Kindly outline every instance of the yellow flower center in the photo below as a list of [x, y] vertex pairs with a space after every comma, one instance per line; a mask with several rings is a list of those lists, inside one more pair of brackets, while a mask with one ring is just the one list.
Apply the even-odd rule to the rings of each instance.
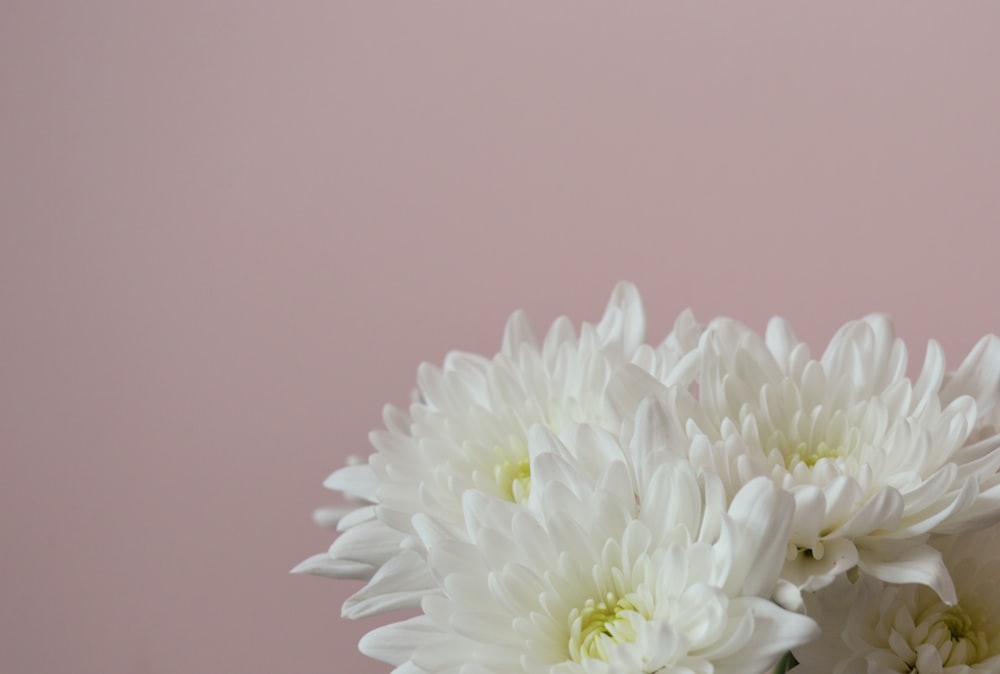
[[[959, 605], [949, 607], [939, 601], [920, 616], [917, 622], [919, 632], [926, 628], [926, 635], [921, 643], [933, 645], [938, 652], [944, 667], [948, 667], [977, 664], [990, 656], [989, 640], [983, 632], [977, 629], [976, 621]], [[918, 644], [910, 644], [915, 648]]]
[[789, 444], [779, 448], [785, 457], [786, 466], [790, 469], [800, 462], [812, 467], [822, 458], [834, 459], [843, 456], [844, 448], [840, 446], [834, 448], [825, 441], [821, 441], [813, 447], [805, 442], [800, 442], [796, 444]]
[[522, 503], [529, 497], [531, 480], [530, 463], [526, 458], [515, 462], [505, 460], [494, 467], [494, 477], [503, 495], [511, 501], [517, 503]]
[[588, 599], [582, 608], [574, 608], [569, 617], [571, 630], [569, 644], [569, 654], [572, 660], [580, 662], [588, 657], [607, 661], [610, 648], [619, 643], [634, 642], [637, 635], [625, 612], [637, 612], [637, 608], [629, 597], [619, 599], [610, 591], [602, 600]]

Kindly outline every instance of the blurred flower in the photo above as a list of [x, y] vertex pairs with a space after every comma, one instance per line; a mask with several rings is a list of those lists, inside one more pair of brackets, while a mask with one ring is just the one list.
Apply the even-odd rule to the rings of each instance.
[[766, 671], [787, 650], [817, 636], [813, 620], [785, 610], [768, 600], [780, 569], [792, 521], [792, 498], [764, 478], [751, 481], [737, 492], [728, 507], [722, 483], [712, 473], [700, 474], [666, 443], [661, 410], [649, 403], [642, 406], [625, 447], [607, 430], [587, 425], [566, 427], [560, 440], [542, 426], [532, 429], [530, 441], [531, 498], [539, 507], [521, 507], [501, 494], [472, 489], [464, 493], [465, 537], [453, 537], [422, 515], [414, 519], [429, 553], [428, 562], [441, 591], [423, 598], [423, 615], [376, 629], [361, 640], [362, 652], [397, 666], [396, 672], [565, 673], [625, 673], [666, 671], [729, 674]]
[[[932, 539], [935, 546], [943, 552], [943, 558], [956, 583], [958, 604], [948, 605], [924, 585], [889, 585], [870, 577], [861, 580], [854, 591], [840, 592], [839, 598], [824, 590], [809, 605], [823, 629], [823, 639], [795, 651], [802, 674], [873, 674], [878, 672], [908, 674], [995, 674], [1000, 668], [1000, 526], [987, 531]], [[850, 606], [844, 611], [845, 597], [851, 597]]]

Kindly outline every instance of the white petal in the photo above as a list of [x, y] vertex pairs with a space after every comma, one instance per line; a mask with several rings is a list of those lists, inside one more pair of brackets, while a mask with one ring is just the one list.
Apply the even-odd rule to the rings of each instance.
[[795, 507], [795, 502], [791, 494], [777, 490], [768, 478], [760, 477], [748, 483], [734, 496], [729, 512], [738, 536], [738, 548], [732, 552], [739, 566], [734, 566], [733, 575], [729, 582], [740, 582], [741, 594], [768, 597], [772, 594], [776, 582], [783, 565]]
[[337, 509], [344, 513], [336, 522], [336, 527], [339, 531], [343, 531], [369, 521], [376, 519], [376, 506], [365, 506], [355, 508], [347, 512], [343, 512], [343, 509]]
[[770, 320], [767, 325], [765, 337], [766, 344], [775, 358], [787, 371], [792, 351], [799, 343], [789, 323], [782, 318], [776, 317]]
[[864, 536], [880, 529], [891, 531], [898, 527], [902, 516], [904, 501], [901, 495], [897, 490], [890, 487], [882, 489], [855, 511], [849, 520], [830, 534], [831, 536], [846, 537]]
[[325, 528], [336, 529], [339, 522], [347, 515], [359, 508], [348, 506], [346, 507], [325, 507], [316, 509], [313, 513], [313, 521], [319, 526]]
[[911, 583], [926, 585], [932, 589], [947, 603], [954, 604], [957, 600], [954, 584], [939, 552], [932, 547], [919, 541], [895, 541], [884, 539], [877, 539], [859, 544], [859, 558], [858, 565], [861, 570], [885, 582], [898, 584]]
[[630, 420], [634, 418], [642, 401], [651, 397], [664, 396], [668, 393], [666, 387], [653, 376], [632, 364], [625, 364], [613, 373], [606, 389], [607, 404], [614, 417], [620, 420]]
[[973, 397], [981, 414], [995, 408], [1000, 397], [1000, 338], [994, 335], [987, 335], [980, 340], [970, 352], [957, 371], [949, 375], [948, 380], [941, 390], [942, 402], [947, 403], [962, 395], [969, 395]]
[[538, 349], [538, 341], [527, 316], [523, 311], [516, 311], [510, 317], [506, 325], [502, 345], [502, 352], [515, 358], [523, 347]]
[[617, 284], [613, 291], [604, 315], [597, 327], [597, 333], [605, 343], [613, 341], [622, 344], [625, 353], [630, 354], [636, 350], [646, 339], [646, 326], [645, 315], [639, 293], [635, 286], [629, 283], [622, 282]]
[[428, 570], [426, 561], [414, 551], [404, 550], [390, 560], [380, 568], [366, 586], [346, 600], [343, 606], [342, 615], [346, 618], [355, 619], [402, 608], [414, 608], [420, 605], [422, 598], [435, 589], [436, 585]]
[[367, 563], [378, 566], [386, 561], [398, 552], [403, 536], [398, 532], [388, 527], [381, 521], [373, 520], [354, 527], [340, 534], [330, 547], [330, 555], [337, 559]]
[[325, 480], [323, 485], [328, 489], [342, 492], [351, 496], [371, 502], [376, 502], [375, 490], [377, 483], [376, 478], [369, 465], [346, 466], [336, 471]]
[[810, 591], [821, 590], [858, 564], [858, 551], [853, 541], [841, 538], [824, 538], [816, 544], [822, 546], [823, 554], [819, 559], [816, 551], [798, 552], [795, 559], [787, 561], [782, 571], [782, 578], [803, 590]]
[[367, 656], [398, 666], [406, 662], [417, 648], [426, 644], [446, 644], [445, 635], [435, 627], [431, 620], [425, 616], [418, 616], [404, 621], [377, 628], [363, 636], [359, 643], [359, 649]]
[[914, 398], [918, 405], [914, 412], [921, 412], [926, 405], [929, 396], [936, 395], [940, 389], [945, 373], [945, 359], [943, 350], [938, 342], [931, 340], [928, 344], [923, 367], [914, 388]]
[[749, 672], [765, 672], [774, 666], [783, 654], [808, 642], [819, 636], [820, 630], [814, 620], [806, 616], [789, 612], [767, 600], [747, 598], [741, 601], [751, 602], [754, 619], [754, 635], [752, 646], [743, 650], [738, 655], [716, 663], [716, 673], [721, 674], [745, 674]]
[[567, 317], [563, 316], [556, 319], [545, 336], [542, 348], [543, 355], [547, 358], [554, 358], [561, 344], [572, 342], [576, 340], [576, 334], [571, 321]]
[[315, 575], [333, 579], [356, 579], [367, 580], [375, 573], [375, 567], [369, 564], [334, 559], [327, 552], [314, 555], [295, 566], [290, 573]]

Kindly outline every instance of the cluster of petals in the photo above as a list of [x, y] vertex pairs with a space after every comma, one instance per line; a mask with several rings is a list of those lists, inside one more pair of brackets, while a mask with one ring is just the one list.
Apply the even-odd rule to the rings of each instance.
[[658, 671], [729, 674], [767, 670], [784, 651], [812, 640], [818, 632], [814, 620], [782, 608], [770, 600], [792, 521], [792, 498], [763, 477], [744, 486], [730, 502], [716, 475], [697, 473], [689, 463], [668, 448], [663, 413], [648, 403], [641, 408], [627, 446], [603, 429], [589, 425], [567, 427], [558, 438], [539, 426], [531, 437], [532, 491], [528, 508], [476, 489], [464, 494], [466, 539], [458, 540], [424, 516], [415, 520], [429, 555], [429, 566], [444, 593], [424, 597], [422, 615], [373, 630], [361, 640], [362, 652], [397, 666], [396, 672], [433, 672], [629, 674]]
[[731, 493], [752, 479], [765, 475], [794, 496], [796, 516], [784, 571], [785, 599], [794, 605], [800, 592], [818, 590], [853, 568], [890, 583], [925, 583], [949, 603], [955, 600], [951, 578], [938, 553], [925, 539], [932, 533], [956, 533], [1000, 518], [1000, 437], [993, 426], [1000, 390], [1000, 340], [991, 335], [980, 341], [956, 371], [947, 373], [940, 345], [930, 342], [923, 368], [915, 381], [907, 377], [907, 351], [886, 317], [875, 315], [846, 324], [832, 339], [822, 356], [816, 360], [783, 319], [772, 319], [763, 337], [731, 319], [718, 319], [709, 324], [697, 347], [673, 378], [680, 383], [671, 387], [634, 368], [625, 368], [612, 390], [618, 408], [628, 409], [650, 394], [668, 401], [675, 426], [688, 436], [692, 464], [720, 475]]
[[531, 479], [528, 452], [528, 432], [535, 424], [557, 432], [570, 423], [591, 423], [617, 434], [621, 421], [607, 404], [606, 389], [614, 373], [626, 363], [661, 379], [696, 343], [701, 330], [689, 312], [681, 315], [671, 336], [655, 349], [646, 343], [646, 318], [636, 287], [622, 282], [615, 288], [602, 319], [596, 324], [583, 324], [578, 333], [566, 317], [556, 320], [542, 340], [537, 338], [523, 312], [515, 312], [506, 325], [501, 352], [491, 359], [458, 351], [449, 354], [441, 368], [426, 363], [419, 368], [417, 398], [407, 411], [388, 406], [384, 411], [385, 430], [372, 432], [370, 439], [375, 451], [366, 463], [345, 467], [332, 474], [324, 484], [362, 504], [338, 518], [336, 525], [342, 532], [328, 552], [315, 555], [294, 570], [334, 578], [366, 579], [366, 585], [344, 603], [344, 616], [355, 618], [418, 606], [425, 594], [440, 591], [427, 566], [427, 552], [412, 524], [415, 514], [430, 516], [457, 539], [466, 539], [463, 499], [467, 491], [476, 490], [515, 502], [523, 502], [530, 492]]
[[869, 671], [963, 674], [998, 670], [1000, 627], [982, 602], [962, 615], [981, 627], [956, 640], [948, 630], [969, 593], [993, 592], [987, 580], [958, 579], [971, 562], [958, 560], [954, 543], [1000, 520], [1000, 338], [983, 337], [954, 372], [946, 369], [942, 348], [932, 340], [917, 377], [908, 376], [908, 351], [885, 316], [873, 315], [844, 325], [817, 358], [779, 317], [761, 334], [725, 317], [701, 325], [686, 311], [663, 342], [648, 344], [643, 305], [634, 286], [619, 283], [600, 322], [575, 327], [562, 317], [539, 339], [520, 311], [506, 325], [501, 352], [491, 358], [465, 353], [449, 353], [442, 366], [421, 365], [414, 400], [407, 410], [385, 408], [385, 429], [371, 433], [372, 455], [333, 473], [324, 484], [348, 497], [350, 506], [320, 515], [341, 532], [330, 548], [297, 566], [295, 571], [366, 582], [342, 607], [347, 618], [420, 608], [418, 616], [372, 630], [360, 643], [364, 653], [394, 665], [399, 674], [523, 672], [607, 674], [619, 673], [765, 671], [792, 648], [805, 673], [838, 662], [835, 674]]
[[801, 674], [865, 674], [871, 673], [900, 674], [992, 674], [1000, 671], [1000, 525], [985, 530], [932, 538], [931, 544], [940, 551], [956, 585], [957, 603], [946, 603], [926, 586], [913, 584], [892, 585], [864, 575], [855, 582], [841, 581], [808, 597], [809, 612], [820, 622], [825, 637], [795, 650]]

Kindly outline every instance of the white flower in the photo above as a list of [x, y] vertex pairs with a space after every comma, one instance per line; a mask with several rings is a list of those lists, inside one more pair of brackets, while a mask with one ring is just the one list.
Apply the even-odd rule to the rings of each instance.
[[766, 671], [787, 650], [814, 638], [818, 632], [812, 619], [785, 610], [768, 600], [781, 566], [792, 516], [792, 498], [763, 478], [750, 482], [737, 493], [728, 509], [724, 488], [713, 474], [696, 475], [692, 466], [665, 447], [658, 410], [644, 406], [628, 447], [623, 451], [614, 436], [592, 425], [565, 429], [566, 445], [540, 426], [531, 433], [531, 498], [541, 506], [525, 508], [484, 490], [469, 490], [464, 494], [465, 540], [445, 535], [425, 517], [416, 518], [440, 592], [423, 599], [423, 615], [374, 630], [361, 640], [362, 652], [397, 666], [396, 672], [411, 674], [437, 672], [564, 674], [634, 674], [660, 672], [735, 674]]
[[796, 587], [814, 591], [855, 566], [887, 582], [928, 584], [947, 601], [955, 601], [953, 586], [936, 550], [924, 543], [930, 533], [952, 533], [1000, 517], [1000, 438], [991, 426], [1000, 393], [1000, 339], [990, 335], [978, 344], [956, 373], [946, 374], [942, 349], [931, 341], [922, 371], [915, 382], [906, 377], [907, 351], [902, 341], [895, 338], [890, 321], [879, 315], [846, 324], [833, 338], [821, 358], [815, 361], [784, 320], [772, 319], [763, 338], [729, 318], [713, 321], [702, 336], [701, 346], [683, 366], [697, 393], [665, 389], [646, 374], [627, 368], [615, 383], [616, 406], [626, 411], [635, 401], [660, 389], [661, 398], [670, 400], [676, 421], [692, 439], [691, 460], [698, 466], [719, 472], [731, 493], [757, 476], [766, 476], [796, 497], [796, 515], [783, 577]]
[[419, 396], [407, 413], [389, 406], [385, 412], [386, 430], [373, 432], [370, 437], [376, 451], [366, 465], [343, 468], [329, 477], [325, 486], [372, 504], [352, 512], [338, 523], [343, 532], [328, 552], [308, 559], [295, 570], [334, 577], [361, 577], [369, 583], [344, 604], [344, 616], [358, 617], [416, 605], [427, 592], [437, 590], [426, 564], [426, 552], [411, 523], [415, 514], [427, 515], [452, 537], [465, 538], [463, 496], [472, 488], [515, 503], [524, 503], [532, 492], [527, 440], [528, 429], [536, 423], [557, 432], [572, 422], [593, 423], [618, 433], [619, 418], [606, 403], [605, 389], [613, 371], [627, 362], [660, 378], [696, 343], [701, 330], [688, 312], [680, 316], [674, 334], [657, 350], [646, 344], [646, 322], [639, 294], [630, 284], [618, 284], [598, 325], [583, 324], [578, 337], [568, 319], [558, 319], [540, 344], [522, 312], [515, 313], [507, 324], [501, 353], [491, 359], [464, 353], [449, 353], [442, 369], [424, 363], [418, 374]]
[[[823, 637], [815, 643], [795, 650], [803, 674], [833, 673], [838, 674], [996, 674], [1000, 669], [1000, 526], [989, 530], [933, 539], [954, 579], [959, 603], [947, 605], [932, 591], [921, 585], [890, 586], [870, 577], [859, 581], [850, 610], [828, 610], [832, 596], [826, 590], [810, 603], [820, 608], [815, 613], [823, 630]], [[842, 605], [847, 592], [837, 600]]]

